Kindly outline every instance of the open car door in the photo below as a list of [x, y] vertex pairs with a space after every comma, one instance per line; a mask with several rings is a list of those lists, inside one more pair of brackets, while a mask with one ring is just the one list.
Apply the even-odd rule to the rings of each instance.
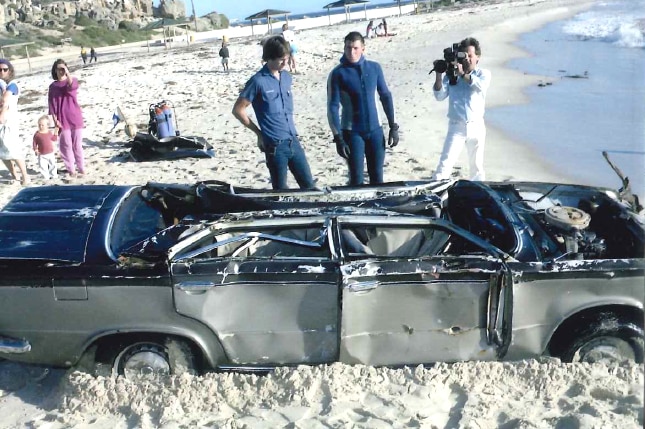
[[[501, 259], [488, 253], [478, 245], [487, 246], [485, 242], [469, 242], [454, 231], [440, 228], [431, 221], [425, 220], [417, 225], [395, 223], [391, 221], [380, 225], [356, 225], [340, 222], [340, 234], [346, 259], [341, 267], [342, 283], [342, 301], [340, 361], [376, 365], [416, 364], [441, 361], [496, 360], [503, 347], [504, 304], [507, 300], [508, 288], [503, 285], [508, 279]], [[354, 242], [357, 237], [359, 241], [366, 240], [362, 249]]]

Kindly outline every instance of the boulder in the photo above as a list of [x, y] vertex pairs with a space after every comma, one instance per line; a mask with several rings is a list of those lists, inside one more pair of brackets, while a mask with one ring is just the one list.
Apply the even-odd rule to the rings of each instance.
[[186, 17], [186, 10], [184, 2], [180, 0], [161, 0], [157, 16], [163, 18], [177, 19]]

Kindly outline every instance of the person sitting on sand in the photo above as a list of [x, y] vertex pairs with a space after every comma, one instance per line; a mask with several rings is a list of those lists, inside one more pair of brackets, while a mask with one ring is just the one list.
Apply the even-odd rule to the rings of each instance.
[[376, 37], [373, 20], [370, 20], [369, 24], [368, 24], [366, 29], [366, 33], [365, 37], [368, 38], [372, 38]]

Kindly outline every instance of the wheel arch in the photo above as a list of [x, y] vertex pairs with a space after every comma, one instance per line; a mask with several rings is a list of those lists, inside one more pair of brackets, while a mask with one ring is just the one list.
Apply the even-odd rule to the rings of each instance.
[[129, 329], [127, 330], [119, 329], [99, 333], [87, 341], [80, 358], [77, 364], [85, 358], [87, 354], [93, 355], [103, 347], [112, 345], [117, 347], [122, 346], [136, 342], [149, 341], [153, 341], [161, 343], [168, 339], [172, 339], [184, 341], [191, 349], [195, 356], [200, 367], [204, 369], [212, 368], [213, 369], [226, 362], [226, 355], [221, 344], [214, 334], [206, 335], [200, 335], [192, 331], [172, 329], [164, 330], [136, 329]]
[[575, 340], [577, 335], [591, 326], [595, 324], [600, 328], [606, 323], [613, 323], [618, 322], [620, 326], [630, 329], [638, 333], [642, 337], [644, 333], [644, 322], [645, 314], [642, 308], [624, 304], [605, 304], [586, 308], [570, 315], [559, 324], [551, 336], [547, 346], [547, 350], [551, 356], [561, 356]]

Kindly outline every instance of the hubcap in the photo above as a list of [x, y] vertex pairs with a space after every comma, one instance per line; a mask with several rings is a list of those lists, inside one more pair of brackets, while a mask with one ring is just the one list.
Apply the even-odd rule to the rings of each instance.
[[134, 344], [124, 350], [120, 357], [117, 360], [117, 366], [120, 371], [127, 378], [146, 377], [170, 374], [170, 366], [168, 362], [167, 356], [163, 348], [157, 345], [151, 344]]

